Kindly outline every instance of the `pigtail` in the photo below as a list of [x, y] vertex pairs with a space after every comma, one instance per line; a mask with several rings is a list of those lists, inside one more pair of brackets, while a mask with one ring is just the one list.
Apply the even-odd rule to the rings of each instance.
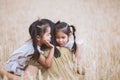
[[33, 25], [32, 23], [29, 29], [29, 32], [32, 40], [32, 44], [34, 49], [33, 59], [37, 61], [38, 61], [40, 54], [37, 48], [37, 42], [38, 44], [37, 37], [36, 39], [38, 32], [37, 34], [37, 29], [36, 25], [38, 24], [39, 20], [38, 20], [34, 22], [33, 21]]
[[33, 60], [34, 58], [37, 62], [38, 61], [40, 54], [37, 48], [37, 44], [38, 42], [36, 37], [37, 35], [37, 33], [36, 26], [33, 32], [32, 39], [34, 51]]
[[72, 31], [74, 39], [74, 43], [72, 49], [72, 50], [75, 54], [77, 47], [76, 42], [76, 38], [75, 34], [76, 30], [74, 26], [72, 25], [69, 26], [72, 28], [73, 32]]

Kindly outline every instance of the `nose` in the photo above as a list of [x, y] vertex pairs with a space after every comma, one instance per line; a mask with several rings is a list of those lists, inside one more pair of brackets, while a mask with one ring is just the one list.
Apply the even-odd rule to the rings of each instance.
[[60, 42], [62, 42], [62, 39], [59, 39]]
[[50, 37], [51, 39], [51, 34]]

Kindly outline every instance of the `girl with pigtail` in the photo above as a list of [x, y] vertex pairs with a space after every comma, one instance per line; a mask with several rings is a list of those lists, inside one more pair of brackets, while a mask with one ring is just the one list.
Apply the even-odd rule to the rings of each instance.
[[[55, 40], [53, 33], [54, 28], [52, 27], [54, 27], [54, 23], [51, 21], [47, 19], [40, 19], [42, 20], [37, 20], [30, 25], [29, 29], [29, 33], [31, 37], [31, 39], [29, 40], [23, 45], [12, 53], [6, 64], [5, 70], [1, 69], [0, 70], [0, 76], [4, 76], [5, 75], [10, 80], [21, 80], [21, 76], [23, 76], [23, 79], [26, 80], [30, 80], [29, 77], [29, 76], [33, 76], [33, 74], [35, 78], [38, 72], [38, 67], [33, 65], [29, 63], [31, 59], [34, 60], [34, 64], [36, 62], [40, 63], [43, 67], [47, 69], [47, 68], [51, 67], [52, 61], [54, 56], [57, 57], [59, 57], [60, 53], [58, 53], [59, 51], [53, 46], [54, 44], [54, 38]], [[44, 50], [47, 50], [45, 49], [49, 49], [48, 56], [46, 57], [42, 54], [44, 54]], [[28, 71], [29, 73], [31, 75], [28, 75]], [[51, 38], [52, 39], [52, 43], [51, 40]], [[51, 37], [52, 35], [52, 38]]]
[[[59, 49], [60, 47], [64, 47], [68, 48], [73, 54], [74, 52], [73, 56], [73, 60], [76, 62], [77, 66], [77, 72], [80, 74], [85, 74], [83, 65], [81, 69], [81, 62], [80, 64], [81, 55], [80, 57], [81, 52], [80, 49], [77, 49], [81, 47], [80, 46], [79, 42], [76, 42], [76, 37], [75, 33], [76, 31], [75, 26], [67, 24], [66, 22], [62, 22], [58, 21], [55, 25], [55, 31], [56, 43]], [[73, 39], [70, 39], [71, 35], [73, 35]]]
[[[48, 80], [46, 79], [55, 80], [79, 80], [83, 79], [79, 76], [79, 69], [78, 67], [78, 74], [77, 72], [77, 68], [76, 64], [75, 67], [70, 65], [74, 65], [73, 62], [73, 56], [77, 58], [75, 59], [79, 59], [79, 57], [77, 53], [78, 53], [78, 48], [77, 50], [78, 44], [76, 44], [76, 39], [75, 32], [76, 30], [74, 26], [72, 25], [68, 25], [68, 24], [64, 22], [60, 22], [60, 21], [56, 23], [54, 27], [54, 31], [52, 32], [54, 32], [55, 40], [55, 48], [56, 46], [59, 51], [60, 51], [60, 55], [58, 57], [54, 57], [53, 60], [51, 67], [47, 68], [47, 69], [43, 67], [39, 66], [41, 65], [36, 63], [36, 67], [37, 65], [40, 69], [43, 77], [43, 80]], [[49, 53], [48, 53], [49, 51], [50, 50], [44, 52], [44, 56], [48, 57]], [[74, 40], [69, 39], [72, 34], [74, 39]], [[75, 54], [72, 54], [73, 53]]]

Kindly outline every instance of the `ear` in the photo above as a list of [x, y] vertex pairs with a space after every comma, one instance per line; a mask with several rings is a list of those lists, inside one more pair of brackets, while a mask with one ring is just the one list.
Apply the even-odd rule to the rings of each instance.
[[39, 42], [41, 38], [38, 34], [37, 37], [36, 37]]

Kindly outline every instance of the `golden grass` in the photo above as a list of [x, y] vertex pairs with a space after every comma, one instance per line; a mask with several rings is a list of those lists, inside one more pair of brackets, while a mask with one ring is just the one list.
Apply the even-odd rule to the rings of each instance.
[[[86, 74], [85, 76], [86, 80], [119, 80], [120, 78], [120, 57], [119, 59], [120, 54], [119, 49], [120, 51], [119, 35], [114, 35], [114, 33], [112, 32], [104, 32], [94, 31], [94, 33], [90, 35], [92, 39], [88, 39], [86, 42], [88, 41], [90, 43], [87, 43], [84, 45], [84, 49], [83, 54], [84, 55], [83, 60], [84, 60], [86, 64], [85, 63], [86, 69]], [[117, 31], [116, 32], [117, 34]]]
[[[120, 1], [118, 0], [90, 0], [69, 0], [69, 4], [64, 0], [60, 0], [59, 5], [55, 8], [53, 8], [57, 5], [52, 4], [48, 4], [48, 7], [51, 7], [53, 12], [52, 13], [48, 10], [45, 10], [41, 12], [42, 8], [47, 6], [41, 5], [46, 3], [47, 2], [42, 3], [38, 1], [39, 3], [34, 2], [34, 0], [26, 2], [25, 3], [25, 0], [18, 2], [15, 0], [12, 1], [0, 0], [0, 10], [1, 8], [0, 16], [1, 14], [0, 23], [0, 66], [4, 67], [6, 60], [9, 58], [10, 54], [27, 40], [29, 39], [28, 32], [28, 27], [35, 17], [41, 16], [49, 18], [57, 21], [59, 19], [74, 23], [77, 27], [77, 34], [78, 40], [82, 38], [82, 40], [85, 42], [81, 45], [83, 50], [81, 55], [82, 57], [81, 64], [82, 62], [85, 66], [86, 73], [84, 77], [84, 80], [120, 80], [120, 27], [119, 29], [120, 21], [120, 16], [119, 18], [120, 10]], [[15, 6], [19, 4], [18, 3], [22, 5], [23, 6]], [[9, 5], [5, 5], [9, 3], [11, 3]], [[54, 2], [55, 1], [58, 5], [58, 3], [54, 0], [53, 1]], [[65, 12], [63, 14], [63, 11], [67, 11]], [[28, 13], [27, 17], [26, 13]], [[29, 5], [31, 5], [33, 6], [29, 6]], [[47, 79], [50, 80], [50, 78]], [[47, 14], [44, 13], [49, 13]], [[57, 17], [59, 16], [60, 18]]]
[[[114, 30], [112, 29], [108, 31], [100, 31], [100, 29], [94, 30], [96, 29], [92, 29], [92, 32], [88, 32], [87, 35], [87, 39], [85, 36], [83, 39], [84, 43], [81, 45], [83, 49], [81, 56], [82, 56], [82, 61], [80, 61], [84, 63], [85, 67], [86, 73], [84, 77], [84, 80], [119, 80], [120, 78], [120, 47], [119, 29], [116, 29], [116, 31], [112, 31]], [[19, 42], [12, 42], [10, 43], [9, 41], [2, 39], [0, 40], [4, 43], [8, 43], [13, 45], [4, 44], [0, 45], [0, 66], [4, 66], [5, 63], [8, 58], [13, 50], [18, 47], [17, 44]], [[6, 37], [7, 38], [11, 37], [11, 35], [7, 34]], [[50, 80], [49, 77], [48, 80]], [[31, 80], [33, 80], [32, 78]]]

